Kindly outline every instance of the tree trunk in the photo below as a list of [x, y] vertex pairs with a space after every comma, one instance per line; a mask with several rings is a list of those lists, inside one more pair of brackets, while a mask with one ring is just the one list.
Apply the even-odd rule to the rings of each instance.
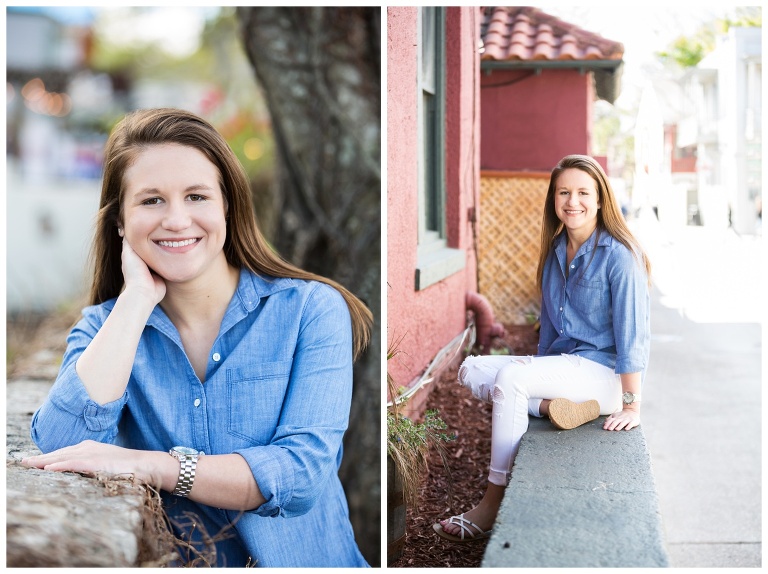
[[241, 7], [237, 9], [244, 46], [269, 106], [278, 158], [276, 188], [270, 202], [279, 219], [269, 226], [275, 231], [269, 238], [283, 257], [303, 268], [336, 280], [358, 295], [375, 314], [374, 331], [369, 349], [356, 363], [354, 373], [354, 394], [341, 474], [349, 502], [351, 519], [361, 551], [372, 566], [380, 566], [381, 435], [380, 312], [381, 271], [380, 162], [380, 8], [302, 7]]

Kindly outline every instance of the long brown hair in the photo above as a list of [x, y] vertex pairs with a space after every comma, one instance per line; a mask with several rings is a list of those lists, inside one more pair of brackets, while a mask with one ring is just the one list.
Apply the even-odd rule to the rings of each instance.
[[305, 271], [283, 260], [269, 245], [257, 227], [248, 179], [242, 166], [224, 139], [210, 123], [189, 112], [170, 107], [135, 111], [125, 116], [112, 130], [105, 149], [104, 170], [100, 202], [91, 254], [93, 273], [90, 295], [90, 304], [99, 304], [120, 294], [124, 282], [121, 266], [121, 240], [115, 229], [122, 219], [123, 176], [126, 170], [132, 164], [139, 152], [155, 145], [171, 143], [192, 147], [202, 152], [219, 169], [221, 190], [228, 208], [227, 233], [223, 249], [229, 264], [238, 268], [244, 267], [257, 274], [317, 281], [330, 285], [339, 291], [348, 305], [352, 321], [353, 337], [353, 355], [356, 360], [369, 342], [373, 317], [371, 311], [353, 294], [335, 281]]
[[557, 180], [561, 173], [568, 169], [578, 169], [590, 175], [596, 183], [598, 198], [597, 227], [598, 233], [605, 231], [629, 249], [646, 272], [650, 286], [651, 264], [641, 245], [629, 229], [618, 205], [612, 188], [604, 171], [597, 161], [587, 155], [570, 155], [563, 158], [552, 171], [545, 201], [541, 233], [541, 247], [537, 275], [537, 288], [542, 293], [544, 265], [553, 247], [555, 239], [563, 229], [563, 224], [558, 217], [555, 210], [555, 195]]

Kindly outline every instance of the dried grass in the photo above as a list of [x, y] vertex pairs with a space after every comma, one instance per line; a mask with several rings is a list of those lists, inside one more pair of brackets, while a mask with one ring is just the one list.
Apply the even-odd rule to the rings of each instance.
[[[104, 487], [110, 496], [116, 496], [126, 493], [126, 488], [135, 491], [137, 487], [143, 494], [143, 502], [141, 512], [143, 526], [139, 543], [138, 567], [216, 567], [218, 556], [216, 543], [234, 536], [232, 524], [213, 535], [208, 532], [197, 514], [190, 512], [183, 513], [183, 518], [174, 520], [168, 516], [164, 509], [162, 499], [158, 491], [149, 485], [136, 480], [133, 475], [112, 475], [104, 473], [82, 473], [86, 476], [94, 476]], [[245, 567], [253, 567], [257, 564], [249, 562]], [[174, 534], [174, 527], [180, 533], [179, 537]]]

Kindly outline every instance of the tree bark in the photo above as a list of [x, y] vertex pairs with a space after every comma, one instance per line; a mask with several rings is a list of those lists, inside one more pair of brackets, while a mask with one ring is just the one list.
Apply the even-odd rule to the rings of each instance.
[[380, 566], [381, 435], [380, 304], [381, 278], [380, 69], [380, 7], [241, 7], [237, 9], [245, 49], [269, 106], [278, 159], [276, 187], [269, 203], [279, 218], [268, 226], [274, 231], [270, 239], [284, 258], [305, 269], [336, 280], [358, 295], [369, 307], [375, 316], [374, 331], [368, 351], [355, 363], [354, 388], [349, 429], [346, 434], [344, 460], [340, 473], [349, 501], [350, 515], [360, 549], [372, 567]]

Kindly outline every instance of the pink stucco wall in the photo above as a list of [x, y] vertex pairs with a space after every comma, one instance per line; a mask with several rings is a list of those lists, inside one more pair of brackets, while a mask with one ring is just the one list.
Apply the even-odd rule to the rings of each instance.
[[546, 69], [537, 75], [528, 70], [496, 70], [489, 74], [483, 72], [481, 93], [482, 125], [481, 160], [483, 170], [515, 170], [550, 171], [563, 156], [570, 154], [590, 154], [591, 118], [593, 91], [591, 73], [582, 74], [577, 70]]
[[447, 201], [446, 212], [449, 246], [466, 250], [467, 262], [464, 269], [421, 291], [415, 291], [415, 272], [417, 261], [418, 203], [417, 75], [418, 41], [418, 7], [390, 7], [387, 11], [387, 331], [388, 344], [400, 340], [400, 354], [388, 361], [387, 368], [398, 386], [408, 386], [423, 373], [436, 354], [466, 327], [465, 295], [467, 291], [476, 291], [476, 262], [468, 211], [479, 203], [479, 56], [476, 49], [479, 32], [479, 16], [476, 7], [448, 8], [446, 30], [447, 35], [446, 184]]

